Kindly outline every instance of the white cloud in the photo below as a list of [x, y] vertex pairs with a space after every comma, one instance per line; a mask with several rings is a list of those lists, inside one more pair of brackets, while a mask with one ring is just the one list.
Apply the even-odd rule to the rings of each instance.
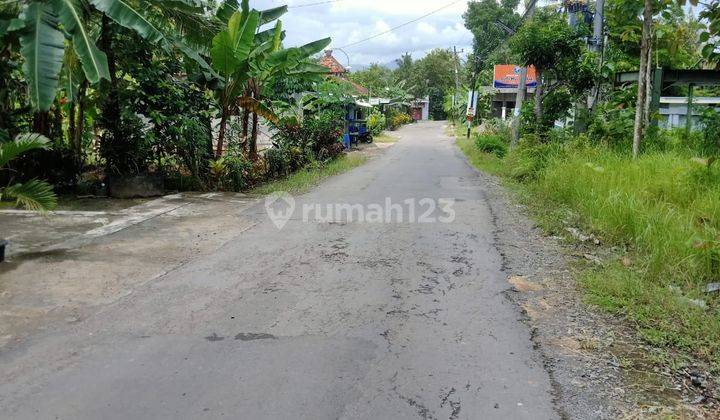
[[425, 22], [422, 21], [418, 23], [416, 27], [418, 32], [429, 35], [433, 35], [437, 33], [437, 29], [432, 24]]
[[[356, 45], [348, 46], [407, 22], [410, 22], [427, 13], [450, 3], [450, 0], [345, 0], [309, 7], [292, 8], [298, 5], [317, 2], [321, 0], [251, 0], [251, 6], [260, 9], [286, 4], [291, 7], [289, 12], [281, 18], [288, 35], [284, 43], [289, 46], [298, 45], [328, 36], [333, 38], [332, 48], [342, 47], [350, 57], [350, 62], [353, 68], [362, 67], [374, 62], [383, 64], [391, 62], [407, 51], [416, 59], [420, 58], [433, 48], [451, 48], [455, 46], [466, 51], [471, 50], [472, 36], [464, 26], [462, 16], [467, 7], [467, 1], [460, 1], [439, 12], [386, 34]], [[344, 54], [339, 53], [337, 58], [344, 64], [348, 61]]]

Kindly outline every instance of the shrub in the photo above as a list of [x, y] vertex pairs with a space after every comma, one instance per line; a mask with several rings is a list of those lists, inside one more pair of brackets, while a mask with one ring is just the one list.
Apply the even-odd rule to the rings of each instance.
[[493, 118], [487, 120], [483, 122], [481, 129], [482, 133], [489, 134], [498, 135], [502, 137], [506, 142], [509, 142], [511, 135], [511, 129], [508, 123], [505, 122], [498, 118]]
[[329, 110], [319, 112], [312, 117], [304, 119], [302, 126], [303, 130], [307, 130], [311, 140], [310, 142], [314, 156], [318, 158], [322, 157], [332, 158], [336, 157], [343, 149], [337, 145], [342, 146], [343, 123], [342, 116], [337, 112]]
[[372, 133], [373, 136], [377, 136], [381, 134], [385, 130], [386, 126], [386, 116], [379, 112], [375, 111], [368, 116], [367, 123], [368, 130]]
[[495, 155], [499, 157], [504, 157], [507, 152], [507, 146], [505, 140], [502, 136], [494, 134], [477, 134], [475, 137], [475, 144], [478, 149], [486, 153], [490, 153]]
[[705, 156], [710, 156], [717, 155], [720, 150], [720, 113], [719, 113], [713, 109], [706, 109], [701, 116], [701, 123], [703, 126], [701, 142], [698, 145], [698, 152]]
[[290, 160], [284, 148], [276, 148], [274, 147], [265, 151], [264, 158], [267, 168], [267, 175], [271, 178], [277, 178], [285, 176], [289, 173], [290, 164]]
[[294, 170], [298, 169], [312, 159], [324, 159], [336, 157], [343, 150], [341, 139], [343, 126], [342, 117], [337, 111], [325, 110], [312, 115], [308, 115], [302, 120], [292, 117], [281, 120], [275, 127], [273, 138], [275, 149], [283, 149], [283, 153], [289, 155], [287, 164]]
[[405, 124], [411, 123], [413, 120], [411, 116], [404, 112], [391, 108], [388, 114], [388, 127], [391, 130], [396, 130], [401, 126]]
[[253, 164], [243, 154], [228, 154], [224, 157], [226, 169], [226, 177], [225, 184], [227, 188], [233, 191], [241, 191], [248, 188], [253, 178]]

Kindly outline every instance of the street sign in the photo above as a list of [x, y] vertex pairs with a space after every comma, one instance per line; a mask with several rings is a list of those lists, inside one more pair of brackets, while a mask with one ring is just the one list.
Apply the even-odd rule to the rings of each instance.
[[474, 116], [476, 112], [475, 112], [477, 104], [478, 96], [478, 92], [472, 91], [468, 93], [468, 104], [466, 112], [466, 115], [470, 115]]

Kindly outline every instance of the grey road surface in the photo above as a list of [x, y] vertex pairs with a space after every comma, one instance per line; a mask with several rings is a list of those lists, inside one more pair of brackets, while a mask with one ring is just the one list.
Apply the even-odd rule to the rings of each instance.
[[[36, 338], [25, 349], [0, 356], [0, 418], [119, 419], [224, 418], [243, 419], [556, 419], [550, 381], [517, 307], [504, 296], [510, 286], [494, 241], [493, 217], [485, 201], [484, 187], [438, 122], [416, 124], [401, 131], [401, 140], [379, 157], [296, 198], [294, 215], [280, 231], [267, 216], [264, 202], [252, 207], [247, 216], [256, 224], [211, 255], [190, 262], [141, 287], [91, 317]], [[316, 220], [310, 210], [303, 221], [303, 209], [323, 209], [321, 216], [328, 216], [326, 204], [350, 204], [377, 213], [387, 202], [404, 204], [404, 220], [398, 223], [396, 210], [390, 223], [356, 220], [336, 214]], [[454, 221], [447, 222], [451, 212], [436, 208], [422, 223], [410, 221], [408, 200], [416, 200], [415, 220], [440, 199], [453, 199]]]

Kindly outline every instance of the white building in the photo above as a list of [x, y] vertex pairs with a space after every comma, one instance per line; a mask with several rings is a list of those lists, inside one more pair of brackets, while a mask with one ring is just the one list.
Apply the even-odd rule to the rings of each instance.
[[[664, 128], [685, 127], [687, 118], [687, 111], [688, 97], [660, 97], [659, 114], [660, 114], [659, 125]], [[716, 111], [720, 111], [720, 97], [693, 97], [692, 127], [697, 127], [699, 122], [700, 116], [706, 108], [711, 108]]]

